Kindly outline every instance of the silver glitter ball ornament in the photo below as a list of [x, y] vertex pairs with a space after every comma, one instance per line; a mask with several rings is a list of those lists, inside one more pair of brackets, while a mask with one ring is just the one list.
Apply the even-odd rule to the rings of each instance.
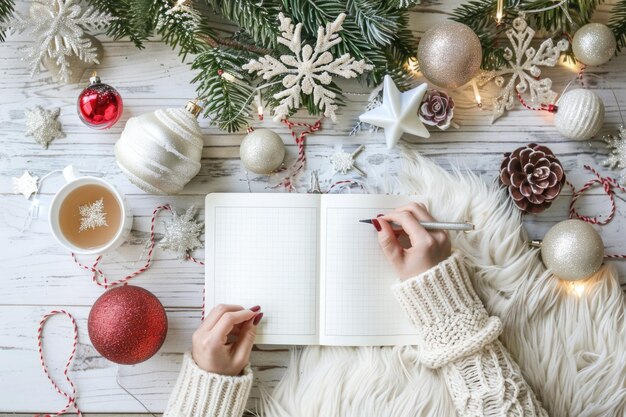
[[560, 133], [567, 138], [577, 140], [588, 140], [597, 134], [603, 125], [605, 112], [604, 105], [600, 97], [591, 90], [583, 89], [577, 89], [566, 92], [557, 102], [558, 108], [554, 119], [555, 127]]
[[418, 51], [418, 61], [422, 72], [429, 81], [438, 86], [446, 88], [455, 88], [463, 85], [471, 80], [480, 68], [482, 57], [482, 50], [479, 38], [468, 26], [457, 22], [449, 21], [427, 31], [419, 42]]
[[281, 165], [285, 156], [285, 147], [279, 135], [272, 131], [267, 129], [256, 129], [244, 137], [240, 147], [240, 157], [244, 167], [248, 170], [258, 174], [269, 174], [278, 169]]
[[583, 26], [575, 33], [572, 43], [572, 48], [577, 60], [587, 65], [596, 66], [601, 65], [609, 61], [614, 55], [616, 51], [616, 39], [614, 34], [606, 25], [599, 23], [590, 23]]
[[604, 245], [601, 238], [592, 225], [581, 220], [575, 219], [569, 219], [561, 222], [552, 227], [545, 236], [541, 244], [541, 251], [542, 259], [546, 267], [550, 269], [554, 275], [564, 280], [573, 281], [587, 278], [595, 273], [600, 269], [604, 256]]

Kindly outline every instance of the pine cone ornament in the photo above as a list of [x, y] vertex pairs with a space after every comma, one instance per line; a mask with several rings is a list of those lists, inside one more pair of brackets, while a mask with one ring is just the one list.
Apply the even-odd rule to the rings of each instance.
[[419, 116], [421, 121], [425, 124], [432, 126], [436, 126], [442, 130], [445, 130], [449, 128], [454, 114], [454, 108], [455, 104], [453, 99], [446, 94], [445, 92], [437, 90], [429, 90], [423, 99], [419, 109]]
[[533, 143], [517, 149], [511, 153], [506, 153], [500, 168], [500, 180], [506, 186], [513, 201], [517, 207], [525, 213], [539, 213], [550, 207], [551, 203], [560, 193], [565, 180], [565, 173], [562, 165], [549, 148]]

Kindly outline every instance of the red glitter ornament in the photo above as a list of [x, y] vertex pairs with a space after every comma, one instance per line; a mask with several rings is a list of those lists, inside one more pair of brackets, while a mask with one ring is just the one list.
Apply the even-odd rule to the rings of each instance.
[[108, 290], [96, 300], [90, 312], [88, 320], [88, 333], [93, 346], [101, 355], [113, 362], [120, 364], [135, 364], [145, 361], [154, 355], [162, 345], [167, 333], [168, 323], [165, 311], [159, 300], [150, 292], [140, 287], [127, 285]]
[[102, 82], [95, 72], [90, 79], [90, 85], [82, 91], [78, 98], [77, 105], [78, 114], [82, 121], [88, 126], [95, 129], [106, 129], [111, 127], [118, 121], [122, 114], [123, 110], [123, 103], [122, 98], [116, 89], [109, 85]]

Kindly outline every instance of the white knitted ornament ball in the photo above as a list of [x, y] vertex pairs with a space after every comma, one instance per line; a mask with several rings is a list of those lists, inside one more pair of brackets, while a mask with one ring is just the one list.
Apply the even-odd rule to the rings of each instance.
[[267, 129], [257, 129], [246, 135], [242, 141], [240, 148], [240, 157], [244, 167], [248, 170], [258, 174], [269, 174], [278, 169], [281, 165], [285, 156], [285, 147], [279, 135], [272, 131]]
[[203, 144], [202, 133], [197, 120], [201, 108], [191, 101], [184, 109], [161, 109], [129, 119], [120, 137], [115, 146], [115, 152], [117, 164], [131, 182], [141, 189], [149, 193], [162, 195], [179, 193], [190, 180], [197, 175], [200, 169]]
[[604, 121], [604, 105], [599, 96], [592, 91], [585, 89], [577, 89], [566, 92], [558, 102], [558, 108], [554, 118], [555, 126], [560, 133], [567, 138], [577, 140], [588, 140], [598, 133], [602, 126]]
[[576, 59], [587, 65], [597, 66], [608, 62], [615, 54], [617, 45], [615, 36], [611, 29], [605, 25], [600, 23], [590, 23], [581, 27], [575, 34], [572, 43], [573, 51]]

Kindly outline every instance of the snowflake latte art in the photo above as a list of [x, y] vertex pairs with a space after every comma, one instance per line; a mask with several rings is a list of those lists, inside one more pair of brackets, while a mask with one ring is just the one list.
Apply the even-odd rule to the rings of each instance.
[[121, 227], [122, 213], [120, 203], [116, 197], [110, 190], [103, 186], [95, 184], [89, 184], [78, 187], [67, 195], [60, 207], [58, 220], [61, 232], [66, 239], [72, 244], [83, 249], [91, 249], [105, 246], [115, 238]]

